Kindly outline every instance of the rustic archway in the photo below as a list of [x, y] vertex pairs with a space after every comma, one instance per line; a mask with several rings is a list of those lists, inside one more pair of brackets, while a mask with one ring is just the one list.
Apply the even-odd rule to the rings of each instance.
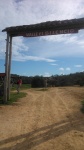
[[6, 50], [5, 67], [5, 74], [6, 74], [5, 78], [4, 95], [4, 102], [8, 102], [7, 101], [10, 97], [10, 76], [11, 64], [12, 48], [12, 38], [17, 36], [30, 37], [42, 36], [51, 35], [64, 34], [68, 34], [79, 33], [77, 32], [81, 29], [84, 29], [84, 18], [81, 18], [77, 19], [66, 20], [58, 21], [50, 21], [37, 24], [28, 25], [18, 26], [8, 27], [1, 31], [3, 32], [7, 32], [6, 46]]

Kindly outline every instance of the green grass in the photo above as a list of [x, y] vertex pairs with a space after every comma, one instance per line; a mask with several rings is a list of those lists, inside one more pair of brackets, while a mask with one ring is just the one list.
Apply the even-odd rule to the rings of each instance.
[[27, 93], [23, 92], [17, 93], [11, 92], [10, 97], [10, 98], [7, 103], [8, 104], [12, 104], [13, 102], [17, 102], [17, 100], [21, 98], [26, 97]]
[[[31, 88], [31, 85], [29, 84], [22, 84], [20, 88], [22, 90]], [[13, 84], [15, 85], [11, 87], [12, 92], [14, 90], [16, 90], [17, 86], [17, 84]]]
[[84, 112], [84, 100], [81, 102], [82, 104], [81, 110], [83, 114]]
[[[20, 93], [17, 93], [16, 87], [17, 89], [17, 87], [16, 83], [11, 89], [10, 98], [7, 102], [6, 104], [11, 104], [18, 101], [20, 98], [26, 97], [27, 93], [22, 91], [23, 90], [31, 88], [31, 85], [26, 84], [22, 84], [21, 88], [20, 89]], [[0, 105], [4, 104], [3, 103], [3, 97], [0, 96]], [[16, 92], [12, 92], [15, 91], [16, 91]]]
[[[10, 94], [10, 98], [7, 102], [6, 105], [8, 105], [18, 101], [20, 98], [26, 97], [27, 93], [23, 92], [18, 93], [12, 92]], [[3, 102], [1, 96], [0, 99], [0, 103], [2, 106]]]
[[[27, 93], [23, 91], [23, 90], [31, 88], [31, 85], [26, 84], [22, 84], [21, 88], [20, 89], [20, 93], [17, 93], [16, 87], [17, 89], [17, 87], [16, 83], [11, 89], [10, 98], [7, 102], [6, 104], [9, 105], [7, 104], [11, 104], [18, 101], [20, 98], [26, 97]], [[39, 88], [41, 89], [37, 89], [35, 90], [42, 91], [46, 91], [49, 89], [47, 88]], [[0, 104], [2, 105], [3, 104], [2, 97], [0, 97]], [[15, 90], [16, 92], [14, 92]]]
[[82, 104], [84, 107], [84, 100], [82, 100]]

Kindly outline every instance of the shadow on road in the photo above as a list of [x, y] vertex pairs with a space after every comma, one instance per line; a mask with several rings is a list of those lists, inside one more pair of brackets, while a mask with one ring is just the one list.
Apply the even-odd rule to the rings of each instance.
[[6, 144], [11, 144], [12, 142], [16, 143], [16, 145], [8, 147], [9, 148], [4, 147], [6, 148], [0, 148], [0, 150], [11, 150], [13, 147], [13, 150], [24, 150], [26, 147], [27, 149], [28, 150], [47, 141], [55, 138], [61, 135], [63, 135], [63, 134], [75, 129], [76, 130], [83, 132], [84, 132], [84, 116], [80, 117], [79, 115], [79, 117], [75, 117], [75, 119], [70, 118], [66, 120], [64, 120], [54, 124], [46, 126], [43, 127], [33, 131], [26, 134], [20, 135], [15, 137], [11, 137], [11, 138], [0, 141], [0, 147], [5, 145]]

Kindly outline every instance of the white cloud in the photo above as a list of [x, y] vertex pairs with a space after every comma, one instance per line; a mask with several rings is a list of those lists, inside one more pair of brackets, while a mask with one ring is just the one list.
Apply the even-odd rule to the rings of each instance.
[[12, 46], [13, 50], [13, 53], [17, 51], [22, 52], [20, 51], [27, 52], [29, 48], [29, 47], [25, 45], [24, 41], [23, 43], [23, 38], [21, 37], [15, 37], [17, 38], [13, 38], [13, 42]]
[[51, 62], [55, 62], [55, 60], [53, 59], [49, 59], [40, 57], [32, 56], [27, 56], [23, 54], [17, 52], [15, 55], [17, 56], [13, 57], [13, 60], [18, 61], [30, 61], [28, 60], [36, 61], [40, 61]]
[[73, 37], [67, 36], [65, 43], [67, 44], [70, 43], [77, 43], [77, 38], [79, 37], [75, 36], [71, 36]]
[[84, 47], [84, 36], [83, 39], [78, 41], [79, 46]]
[[[2, 26], [2, 27], [18, 25], [29, 24], [41, 22], [46, 21], [59, 20], [66, 19], [70, 19], [74, 18], [78, 14], [78, 16], [83, 15], [84, 13], [83, 4], [83, 0], [76, 0], [76, 2], [72, 0], [68, 1], [68, 3], [67, 4], [67, 0], [62, 1], [62, 0], [58, 1], [60, 0], [42, 0], [43, 1], [35, 0], [36, 1], [32, 0], [31, 1], [29, 0], [18, 1], [14, 0], [9, 0], [9, 2], [6, 1], [8, 0], [2, 0], [4, 1], [0, 1], [0, 18], [4, 26]], [[79, 14], [78, 12], [78, 8], [79, 10]], [[47, 5], [44, 4], [48, 3], [47, 4]]]
[[[76, 2], [72, 0], [71, 0], [67, 2], [67, 0], [44, 0], [41, 1], [37, 0], [33, 1], [35, 0], [9, 0], [7, 3], [7, 0], [2, 0], [4, 1], [0, 1], [0, 29], [1, 31], [5, 28], [7, 27], [21, 25], [25, 25], [43, 22], [47, 21], [60, 20], [76, 18], [83, 17], [84, 15], [84, 10], [83, 5], [84, 7], [84, 1], [82, 0], [76, 0]], [[37, 57], [32, 56], [28, 56], [29, 47], [21, 37], [17, 37], [19, 38], [15, 38], [13, 44], [13, 54], [12, 52], [13, 58], [14, 60], [23, 61], [28, 60], [43, 61], [54, 62], [54, 60], [50, 59], [46, 59], [46, 57], [49, 58], [55, 56], [67, 55], [74, 54], [78, 54], [79, 56], [80, 51], [81, 51], [82, 54], [84, 54], [83, 49], [82, 50], [77, 51], [75, 49], [74, 53], [73, 50], [67, 53], [67, 51], [65, 50], [61, 51], [61, 50], [56, 52], [48, 51], [49, 52], [45, 54], [45, 51], [43, 54], [42, 58], [40, 57], [38, 59], [38, 53], [36, 53]], [[67, 45], [71, 43], [74, 43], [79, 45], [79, 47], [84, 48], [84, 40], [82, 39], [79, 40], [78, 36], [64, 35], [60, 35], [56, 36], [50, 36], [42, 37], [42, 41], [44, 39], [50, 42], [52, 41], [57, 42], [65, 43]], [[0, 32], [0, 58], [4, 58], [5, 54], [5, 49], [6, 45], [5, 41], [6, 35], [5, 33]], [[43, 52], [39, 52], [41, 53], [40, 55], [41, 57], [42, 53]]]
[[[53, 49], [48, 51], [48, 56], [58, 56], [56, 57], [60, 56], [64, 57], [62, 56], [73, 56], [71, 57], [82, 56], [80, 57], [84, 56], [84, 32], [82, 29], [82, 32], [77, 33], [79, 34], [73, 35], [70, 34], [66, 35], [57, 35], [41, 37], [40, 40], [45, 40], [46, 42], [50, 42], [54, 45], [55, 45], [56, 42], [57, 46], [56, 49], [55, 46], [53, 46], [54, 48], [51, 48]], [[45, 51], [44, 54], [45, 56]]]
[[63, 74], [64, 70], [69, 71], [71, 70], [70, 67], [65, 68], [65, 69], [62, 67], [58, 69], [61, 71], [63, 71], [62, 74]]
[[56, 66], [59, 64], [52, 63], [51, 65]]
[[65, 69], [68, 71], [72, 70], [68, 67]]
[[[68, 45], [69, 44], [77, 44], [77, 45], [82, 47], [83, 45], [84, 47], [84, 41], [82, 38], [81, 40], [81, 35], [79, 34], [74, 35], [68, 34], [64, 34], [66, 35], [59, 35], [47, 36], [43, 37], [45, 36], [41, 37], [40, 36], [40, 40], [45, 40], [50, 42], [54, 42], [52, 43], [57, 42], [59, 42], [57, 43], [63, 42], [63, 43]], [[84, 36], [82, 37], [83, 39], [84, 37]], [[83, 35], [84, 35], [84, 34], [83, 33]]]
[[43, 76], [46, 77], [50, 77], [51, 76], [50, 73], [46, 72], [45, 72]]
[[64, 71], [64, 68], [59, 68], [59, 70]]
[[83, 66], [81, 65], [75, 65], [75, 67], [80, 68]]

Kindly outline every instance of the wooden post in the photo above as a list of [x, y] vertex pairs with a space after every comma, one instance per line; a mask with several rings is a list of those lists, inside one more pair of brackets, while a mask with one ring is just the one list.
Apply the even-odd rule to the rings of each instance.
[[6, 74], [4, 82], [4, 102], [7, 103], [7, 95], [8, 81], [8, 65], [9, 61], [8, 58], [9, 44], [9, 34], [7, 33], [6, 47], [6, 51], [5, 64], [5, 74]]
[[9, 53], [9, 59], [8, 72], [8, 85], [7, 98], [9, 101], [10, 97], [10, 87], [11, 77], [10, 73], [11, 67], [11, 62], [12, 50], [12, 37], [10, 35], [10, 40]]

